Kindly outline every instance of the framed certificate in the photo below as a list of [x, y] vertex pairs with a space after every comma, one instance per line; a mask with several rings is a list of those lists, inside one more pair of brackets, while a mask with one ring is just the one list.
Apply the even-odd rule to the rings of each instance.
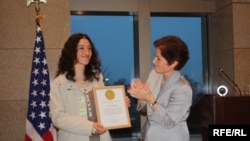
[[97, 117], [97, 119], [106, 129], [115, 129], [131, 127], [130, 116], [129, 117], [128, 107], [126, 106], [125, 99], [125, 89], [123, 85], [117, 85], [115, 86], [94, 87], [93, 90]]

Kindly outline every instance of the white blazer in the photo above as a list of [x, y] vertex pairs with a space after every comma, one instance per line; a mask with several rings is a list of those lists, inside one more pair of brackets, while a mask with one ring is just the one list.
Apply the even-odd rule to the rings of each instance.
[[[53, 124], [59, 129], [58, 134], [58, 141], [92, 141], [90, 139], [93, 122], [88, 120], [87, 111], [87, 107], [86, 98], [82, 91], [76, 86], [73, 82], [66, 79], [65, 75], [61, 75], [54, 79], [51, 85], [50, 98], [50, 113], [52, 120]], [[94, 80], [93, 83], [89, 83], [85, 90], [88, 92], [92, 90], [94, 86], [103, 86], [103, 79], [101, 74], [100, 76], [100, 81]], [[100, 141], [111, 141], [111, 137], [108, 130], [104, 134], [100, 135]]]
[[181, 75], [180, 71], [175, 71], [171, 76], [165, 83], [162, 89], [160, 89], [162, 80], [163, 78], [163, 74], [157, 74], [153, 69], [149, 74], [147, 81], [150, 89], [157, 100], [158, 106], [154, 112], [152, 110], [148, 103], [140, 107], [138, 105], [138, 110], [146, 109], [147, 115], [147, 121], [144, 126], [142, 130], [142, 134], [144, 141], [189, 141], [189, 132], [186, 121], [189, 115], [191, 104], [192, 106], [192, 90], [190, 85], [188, 81]]

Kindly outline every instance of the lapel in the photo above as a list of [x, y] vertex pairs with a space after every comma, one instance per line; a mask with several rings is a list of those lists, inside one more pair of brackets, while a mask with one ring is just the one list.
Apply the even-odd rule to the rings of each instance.
[[[170, 77], [165, 83], [163, 87], [159, 93], [156, 99], [158, 99], [165, 91], [166, 93], [166, 90], [172, 87], [174, 87], [176, 82], [180, 79], [181, 75], [182, 74], [178, 71], [174, 71], [174, 72]], [[163, 75], [162, 76], [163, 78]]]

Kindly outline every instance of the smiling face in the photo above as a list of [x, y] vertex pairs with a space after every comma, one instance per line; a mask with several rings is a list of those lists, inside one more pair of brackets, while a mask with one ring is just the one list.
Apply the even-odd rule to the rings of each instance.
[[89, 62], [91, 58], [92, 54], [92, 47], [90, 43], [87, 39], [83, 38], [85, 39], [80, 39], [78, 44], [77, 47], [77, 64], [80, 64], [86, 66]]
[[155, 69], [156, 73], [163, 74], [167, 77], [168, 76], [174, 71], [174, 67], [177, 65], [177, 61], [174, 61], [170, 66], [169, 64], [165, 58], [161, 55], [161, 50], [158, 48], [156, 48], [155, 51], [155, 56], [153, 60], [153, 62]]

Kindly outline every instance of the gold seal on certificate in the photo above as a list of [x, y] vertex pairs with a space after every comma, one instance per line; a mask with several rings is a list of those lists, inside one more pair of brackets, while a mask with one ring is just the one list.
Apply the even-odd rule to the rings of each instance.
[[107, 90], [105, 94], [106, 98], [109, 100], [113, 100], [115, 96], [114, 92], [111, 90]]
[[128, 110], [128, 108], [125, 102], [125, 98], [126, 94], [125, 93], [125, 89], [123, 85], [115, 85], [117, 86], [112, 86], [94, 87], [93, 90], [94, 97], [96, 108], [96, 113], [98, 121], [99, 122], [107, 129], [111, 129], [124, 128], [131, 127], [130, 118]]

